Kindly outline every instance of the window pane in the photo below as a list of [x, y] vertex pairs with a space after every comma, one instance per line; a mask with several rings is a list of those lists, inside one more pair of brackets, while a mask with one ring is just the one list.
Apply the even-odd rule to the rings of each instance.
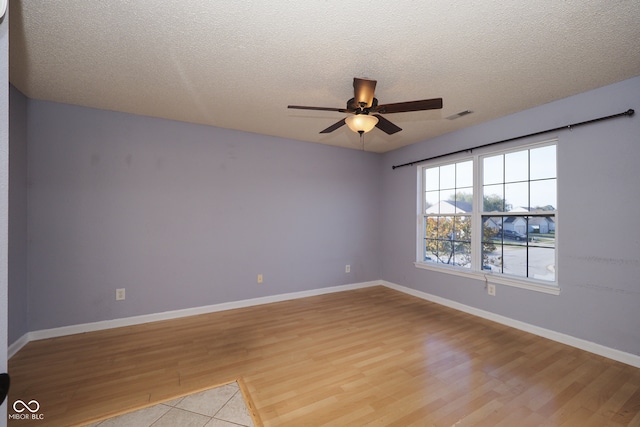
[[482, 232], [482, 260], [483, 270], [502, 272], [502, 250], [500, 230], [502, 229], [503, 217], [483, 217], [482, 220], [483, 227]]
[[446, 189], [440, 191], [440, 201], [454, 201], [455, 199], [455, 189]]
[[556, 179], [546, 179], [548, 180], [534, 181], [530, 182], [530, 195], [531, 207], [535, 209], [550, 210], [555, 210], [557, 201], [556, 188]]
[[457, 212], [460, 213], [473, 212], [473, 190], [472, 186], [467, 188], [458, 188], [456, 192], [456, 202]]
[[439, 168], [430, 168], [425, 170], [425, 191], [433, 191], [439, 189]]
[[456, 164], [456, 188], [467, 187], [473, 187], [473, 161], [468, 161]]
[[483, 228], [482, 241], [486, 243], [492, 244], [494, 240], [498, 240], [502, 238], [499, 235], [502, 228], [503, 221], [502, 217], [497, 216], [497, 217], [482, 217]]
[[440, 191], [440, 213], [445, 213], [449, 214], [451, 213], [455, 213], [455, 189], [445, 190]]
[[439, 191], [430, 191], [425, 193], [425, 213], [439, 213]]
[[523, 277], [527, 277], [527, 248], [524, 246], [512, 246], [504, 245], [503, 250], [503, 273]]
[[455, 188], [455, 164], [449, 164], [451, 165], [440, 166], [440, 189], [451, 189]]
[[424, 239], [424, 261], [429, 262], [437, 262], [437, 258], [434, 253], [434, 249], [437, 245], [437, 240], [428, 239]]
[[446, 241], [438, 240], [437, 243], [437, 248], [435, 252], [435, 257], [436, 255], [437, 262], [445, 264], [453, 264], [453, 256], [452, 245], [450, 241]]
[[483, 183], [486, 185], [493, 184], [502, 183], [504, 179], [503, 168], [503, 155], [495, 156], [484, 158], [483, 163]]
[[528, 182], [522, 182], [520, 183], [513, 183], [505, 185], [505, 211], [517, 210], [522, 211], [524, 210], [518, 208], [529, 208]]
[[494, 244], [483, 244], [482, 249], [483, 253], [482, 254], [483, 259], [482, 264], [482, 269], [486, 271], [491, 271], [495, 272], [502, 273], [502, 254], [501, 249], [503, 248], [499, 245], [497, 246]]
[[471, 217], [461, 216], [456, 218], [454, 223], [455, 227], [455, 235], [454, 239], [458, 241], [462, 241], [471, 242]]
[[424, 261], [427, 262], [431, 262], [436, 263], [437, 261], [436, 257], [435, 256], [429, 249], [429, 243], [427, 240], [426, 243], [424, 255]]
[[453, 217], [439, 216], [430, 216], [426, 218], [425, 231], [425, 239], [442, 240], [450, 240], [453, 233], [454, 221]]
[[505, 154], [505, 183], [523, 181], [528, 180], [529, 174], [528, 150]]
[[453, 263], [458, 266], [466, 268], [471, 268], [471, 243], [456, 243], [455, 246]]
[[448, 264], [453, 264], [470, 261], [470, 250], [455, 240], [456, 232], [454, 227], [456, 218], [447, 216], [439, 216], [437, 217], [427, 217], [425, 225], [425, 261]]
[[555, 248], [555, 223], [553, 217], [529, 217], [529, 238], [531, 247], [536, 247]]
[[437, 239], [438, 237], [438, 218], [440, 217], [429, 217], [425, 219], [426, 224], [425, 225], [425, 238], [428, 239]]
[[443, 216], [439, 218], [438, 225], [438, 239], [450, 241], [454, 239], [454, 217], [448, 216]]
[[555, 248], [531, 247], [529, 249], [529, 268], [528, 277], [539, 280], [551, 281], [555, 281]]
[[527, 217], [517, 216], [504, 217], [502, 235], [503, 241], [509, 244], [521, 244], [518, 242], [525, 242], [527, 239], [528, 222]]
[[489, 185], [484, 187], [483, 202], [483, 211], [488, 212], [505, 212], [504, 203], [504, 193], [503, 195], [504, 187], [501, 183], [497, 185]]
[[549, 178], [556, 178], [556, 145], [543, 147], [530, 150], [530, 179], [535, 180]]

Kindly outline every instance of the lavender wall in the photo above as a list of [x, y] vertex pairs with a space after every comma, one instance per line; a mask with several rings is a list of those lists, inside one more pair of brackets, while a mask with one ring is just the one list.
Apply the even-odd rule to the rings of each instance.
[[[41, 101], [28, 100], [29, 226], [29, 330], [36, 330], [166, 311], [373, 280], [380, 277], [379, 257], [380, 155], [228, 130]], [[115, 301], [115, 288], [126, 288], [126, 301]], [[258, 273], [264, 274], [264, 284], [255, 284]], [[345, 274], [345, 264], [351, 264], [351, 273]]]
[[[640, 355], [640, 231], [638, 224], [640, 169], [640, 77], [628, 80], [397, 150], [384, 155], [382, 170], [382, 278], [388, 281], [532, 324], [634, 354]], [[483, 282], [415, 268], [416, 226], [416, 167], [405, 167], [392, 170], [392, 166], [432, 156], [625, 111], [630, 108], [637, 110], [635, 115], [527, 139], [519, 142], [540, 141], [554, 137], [558, 137], [558, 276], [562, 294], [555, 296], [499, 285], [496, 297], [487, 296]]]
[[10, 303], [8, 309], [9, 322], [8, 339], [10, 343], [14, 342], [29, 331], [27, 313], [28, 302], [27, 297], [27, 113], [27, 98], [14, 87], [9, 85], [9, 192], [9, 229], [8, 240], [9, 244], [8, 261], [8, 296]]
[[[391, 169], [392, 165], [628, 110], [640, 110], [640, 81], [639, 77], [380, 155], [221, 129], [27, 99], [29, 205], [28, 287], [29, 331], [166, 311], [358, 282], [383, 279], [501, 315], [631, 353], [640, 355], [640, 257], [640, 233], [636, 224], [640, 121], [640, 114], [524, 140], [530, 143], [557, 136], [559, 172], [559, 297], [499, 285], [497, 297], [488, 297], [481, 282], [415, 268], [416, 167]], [[11, 337], [24, 333], [22, 302], [11, 313]], [[127, 289], [127, 300], [115, 302], [115, 288]], [[12, 303], [23, 298], [12, 286]], [[258, 272], [265, 276], [265, 284], [255, 284]], [[344, 274], [344, 264], [351, 264], [352, 273]]]

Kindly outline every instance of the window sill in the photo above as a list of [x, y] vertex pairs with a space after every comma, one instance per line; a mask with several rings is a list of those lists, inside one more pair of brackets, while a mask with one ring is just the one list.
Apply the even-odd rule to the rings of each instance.
[[427, 270], [469, 278], [481, 281], [487, 283], [503, 285], [554, 295], [560, 295], [560, 288], [557, 286], [537, 281], [520, 279], [510, 276], [497, 275], [493, 273], [489, 272], [484, 273], [465, 269], [440, 265], [431, 265], [423, 263], [413, 262], [416, 268]]

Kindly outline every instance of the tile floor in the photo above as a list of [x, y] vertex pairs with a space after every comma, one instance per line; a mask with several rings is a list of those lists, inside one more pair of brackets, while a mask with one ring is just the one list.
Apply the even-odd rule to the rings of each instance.
[[237, 382], [214, 388], [115, 417], [100, 422], [87, 425], [86, 427], [218, 427], [255, 427]]

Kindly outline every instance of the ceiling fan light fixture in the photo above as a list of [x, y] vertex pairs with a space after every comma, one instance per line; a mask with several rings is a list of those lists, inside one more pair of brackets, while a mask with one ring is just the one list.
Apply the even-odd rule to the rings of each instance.
[[372, 116], [365, 114], [357, 114], [347, 117], [345, 121], [347, 125], [353, 132], [362, 133], [366, 133], [370, 131], [375, 127], [378, 122], [378, 117]]

